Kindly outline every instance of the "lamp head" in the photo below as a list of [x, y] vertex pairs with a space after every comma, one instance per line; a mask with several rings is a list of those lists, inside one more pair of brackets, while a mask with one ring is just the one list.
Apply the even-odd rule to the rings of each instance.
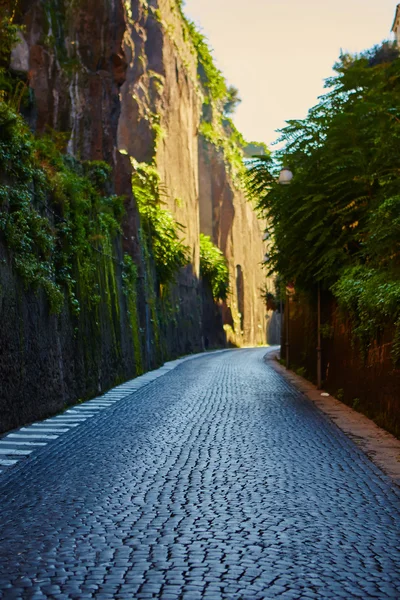
[[289, 168], [284, 166], [279, 175], [279, 181], [278, 179], [279, 184], [284, 185], [289, 185], [291, 182], [293, 178], [293, 174]]

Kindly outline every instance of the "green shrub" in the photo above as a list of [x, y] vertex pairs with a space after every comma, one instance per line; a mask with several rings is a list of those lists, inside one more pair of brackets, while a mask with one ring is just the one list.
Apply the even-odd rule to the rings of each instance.
[[345, 270], [339, 280], [332, 288], [342, 310], [351, 318], [354, 329], [354, 333], [361, 344], [361, 348], [365, 354], [372, 340], [376, 339], [390, 323], [395, 323], [395, 334], [392, 349], [393, 360], [397, 364], [400, 359], [400, 348], [397, 341], [400, 335], [400, 280], [384, 270], [374, 269], [366, 265], [361, 265]]
[[303, 378], [306, 378], [307, 374], [306, 368], [304, 367], [300, 367], [296, 369], [295, 373], [299, 376]]
[[173, 283], [179, 270], [189, 263], [189, 248], [182, 241], [183, 226], [176, 221], [170, 211], [162, 207], [160, 177], [154, 165], [149, 165], [145, 163], [139, 163], [132, 159], [132, 163], [134, 170], [132, 178], [132, 187], [134, 195], [137, 201], [142, 224], [142, 228], [152, 253], [155, 262], [158, 284], [164, 286]]
[[227, 264], [224, 256], [220, 249], [213, 244], [209, 236], [200, 233], [200, 273], [202, 277], [208, 281], [211, 287], [214, 300], [224, 300], [227, 298], [229, 291], [229, 273]]
[[335, 397], [340, 401], [343, 401], [345, 396], [344, 391], [341, 387], [336, 393]]

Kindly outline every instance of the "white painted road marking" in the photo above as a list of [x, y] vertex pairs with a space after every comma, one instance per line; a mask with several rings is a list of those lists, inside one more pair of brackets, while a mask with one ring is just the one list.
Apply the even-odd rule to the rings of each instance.
[[[204, 353], [193, 355], [167, 363], [156, 371], [149, 372], [110, 390], [101, 396], [92, 399], [67, 410], [62, 413], [33, 424], [27, 425], [1, 439], [0, 454], [4, 456], [13, 455], [22, 457], [29, 454], [34, 450], [22, 450], [4, 448], [8, 445], [31, 446], [46, 446], [49, 441], [57, 439], [61, 433], [65, 433], [92, 417], [97, 416], [100, 412], [133, 394], [155, 380], [172, 370], [183, 362], [197, 358], [204, 357]], [[0, 459], [0, 466], [11, 466], [17, 463], [17, 460]], [[216, 354], [230, 350], [215, 351]]]
[[44, 439], [53, 440], [58, 438], [60, 436], [51, 434], [52, 435], [43, 434], [39, 433], [31, 434], [18, 434], [14, 433], [16, 434], [8, 434], [8, 438], [29, 439]]
[[92, 403], [104, 405], [110, 405], [115, 404], [115, 400], [92, 400], [87, 403]]
[[70, 422], [72, 423], [62, 422], [58, 422], [58, 424], [54, 421], [45, 421], [47, 422], [42, 422], [33, 424], [29, 427], [36, 428], [34, 429], [41, 427], [39, 428], [45, 427], [46, 429], [51, 428], [55, 426], [61, 425], [63, 427], [75, 427], [79, 425], [79, 423], [74, 422], [76, 423]]
[[44, 425], [59, 426], [57, 425], [66, 426], [72, 426], [74, 427], [78, 425], [86, 419], [80, 420], [82, 419], [73, 419], [73, 421], [72, 418], [68, 420], [57, 420], [53, 419], [42, 423], [41, 426]]
[[11, 445], [16, 446], [14, 445], [23, 446], [46, 446], [47, 444], [46, 442], [42, 442], [24, 441], [20, 441], [8, 440], [7, 438], [3, 438], [5, 439], [0, 440], [0, 444]]
[[28, 428], [22, 428], [18, 431], [24, 432], [31, 433], [64, 433], [69, 431], [69, 429], [51, 428], [46, 428], [32, 427], [32, 426]]
[[87, 419], [87, 415], [83, 416], [73, 415], [61, 418], [55, 417], [50, 420], [46, 421], [46, 422], [55, 424], [58, 423], [62, 424], [71, 422], [72, 423], [79, 423], [83, 422]]
[[33, 450], [26, 450], [28, 449], [23, 450], [7, 448], [0, 447], [0, 455], [20, 455], [22, 456], [31, 454]]

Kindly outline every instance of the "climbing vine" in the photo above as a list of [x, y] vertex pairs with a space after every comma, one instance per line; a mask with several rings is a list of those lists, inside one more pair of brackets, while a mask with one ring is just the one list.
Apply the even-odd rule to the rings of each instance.
[[141, 343], [138, 308], [137, 303], [137, 287], [138, 271], [137, 266], [133, 261], [132, 257], [125, 253], [123, 264], [122, 276], [123, 292], [126, 298], [129, 323], [131, 330], [134, 348], [136, 372], [138, 376], [144, 372], [143, 362], [142, 358]]
[[178, 271], [189, 263], [189, 248], [183, 243], [182, 238], [184, 227], [176, 221], [170, 212], [162, 206], [162, 193], [159, 175], [154, 165], [138, 162], [132, 159], [133, 170], [132, 185], [134, 194], [137, 201], [142, 223], [143, 234], [151, 248], [154, 257], [158, 284], [164, 286], [174, 282]]
[[229, 272], [226, 260], [221, 250], [213, 244], [210, 237], [200, 233], [200, 273], [203, 278], [209, 282], [212, 292], [214, 300], [226, 300], [229, 292]]
[[18, 41], [21, 28], [14, 23], [14, 15], [17, 2], [13, 4], [7, 2], [8, 7], [0, 2], [0, 100], [7, 101], [8, 105], [16, 110], [28, 105], [30, 100], [27, 74], [14, 71], [12, 73], [8, 68], [12, 49]]
[[0, 230], [11, 255], [14, 267], [27, 286], [37, 289], [41, 287], [45, 290], [53, 313], [59, 313], [64, 303], [64, 291], [66, 291], [72, 308], [78, 314], [80, 307], [76, 292], [78, 271], [80, 294], [92, 305], [99, 304], [100, 298], [97, 269], [100, 256], [106, 256], [108, 261], [113, 261], [112, 250], [113, 239], [120, 230], [120, 223], [123, 213], [123, 198], [107, 193], [110, 166], [102, 162], [80, 162], [62, 153], [57, 146], [58, 137], [49, 135], [39, 138], [34, 137], [21, 117], [5, 101], [0, 101]]

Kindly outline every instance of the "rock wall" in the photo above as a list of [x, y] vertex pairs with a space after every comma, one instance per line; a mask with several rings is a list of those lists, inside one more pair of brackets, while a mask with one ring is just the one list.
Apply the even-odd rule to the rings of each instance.
[[265, 251], [263, 240], [263, 228], [240, 186], [234, 182], [221, 150], [200, 137], [199, 142], [200, 219], [201, 231], [210, 236], [213, 241], [223, 252], [228, 260], [230, 275], [230, 293], [226, 302], [221, 305], [222, 319], [228, 342], [238, 346], [264, 344], [265, 340], [267, 323], [271, 316], [261, 298], [261, 291], [265, 286], [265, 274], [261, 267]]
[[175, 326], [166, 328], [165, 332], [167, 356], [171, 351], [181, 354], [202, 350], [202, 299], [199, 281], [199, 232], [197, 134], [201, 108], [201, 101], [196, 80], [196, 61], [184, 37], [182, 18], [174, 2], [163, 0], [146, 5], [138, 3], [137, 10], [133, 11], [133, 1], [128, 7], [125, 3], [125, 17], [128, 27], [124, 37], [123, 46], [127, 64], [126, 79], [121, 87], [121, 112], [118, 125], [118, 150], [126, 153], [139, 162], [154, 161], [160, 174], [163, 193], [163, 201], [184, 228], [184, 238], [191, 251], [191, 264], [179, 273], [176, 285], [172, 292], [172, 302], [176, 308], [176, 319], [181, 325], [177, 330]]
[[92, 397], [127, 379], [135, 376], [138, 366], [135, 359], [135, 349], [130, 330], [125, 299], [121, 289], [121, 277], [115, 277], [118, 287], [114, 290], [107, 285], [107, 267], [99, 263], [98, 275], [101, 286], [102, 301], [98, 311], [92, 311], [83, 305], [79, 317], [73, 316], [66, 307], [59, 316], [51, 315], [47, 299], [43, 291], [28, 291], [12, 270], [9, 254], [0, 241], [0, 308], [1, 330], [0, 353], [0, 432], [8, 430], [17, 426], [60, 411], [80, 399]]
[[[186, 37], [181, 15], [174, 1], [108, 0], [20, 0], [16, 17], [24, 32], [11, 57], [11, 69], [25, 74], [32, 101], [22, 111], [32, 130], [39, 135], [52, 130], [64, 141], [66, 152], [82, 160], [104, 160], [112, 166], [110, 192], [126, 197], [122, 237], [116, 238], [113, 251], [117, 259], [112, 267], [99, 259], [98, 276], [102, 302], [98, 312], [84, 307], [78, 318], [66, 307], [60, 316], [51, 315], [44, 292], [28, 290], [12, 268], [12, 258], [0, 234], [0, 381], [0, 431], [51, 414], [80, 399], [92, 396], [173, 356], [202, 350], [205, 346], [255, 344], [266, 342], [265, 306], [259, 294], [265, 280], [260, 265], [264, 252], [260, 224], [242, 192], [235, 186], [220, 151], [202, 141], [198, 133], [203, 98], [198, 84], [195, 57]], [[169, 299], [174, 316], [156, 323], [150, 307], [157, 291], [150, 289], [153, 268], [144, 255], [139, 233], [140, 219], [131, 185], [132, 159], [141, 162], [154, 161], [160, 174], [165, 203], [184, 228], [184, 238], [191, 251], [191, 264], [179, 274]], [[209, 288], [199, 281], [199, 232], [209, 234], [228, 259], [232, 291], [226, 304], [214, 304]], [[138, 268], [136, 332], [132, 328], [119, 265], [125, 251], [132, 256]]]

